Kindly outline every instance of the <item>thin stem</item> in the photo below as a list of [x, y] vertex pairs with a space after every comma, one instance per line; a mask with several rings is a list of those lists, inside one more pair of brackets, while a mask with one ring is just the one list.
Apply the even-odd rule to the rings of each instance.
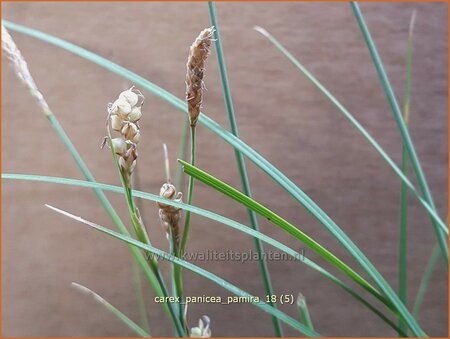
[[148, 317], [144, 300], [144, 295], [142, 287], [140, 272], [135, 262], [133, 262], [132, 265], [134, 281], [136, 296], [137, 301], [138, 305], [140, 319], [140, 323], [142, 327], [146, 332], [150, 333], [150, 325], [148, 319]]
[[[136, 167], [133, 173], [132, 181], [133, 187], [134, 187], [138, 190], [141, 190], [142, 186], [141, 185], [140, 175], [140, 171], [138, 167]], [[142, 215], [144, 214], [144, 210], [143, 205], [141, 200], [137, 200], [136, 202], [136, 206], [139, 211], [142, 222], [145, 224], [145, 223], [143, 220]]]
[[171, 183], [170, 166], [168, 152], [167, 146], [164, 142], [163, 146], [164, 160], [164, 166], [165, 170], [166, 180], [167, 183]]
[[[400, 219], [399, 253], [398, 286], [398, 293], [400, 300], [407, 306], [407, 252], [408, 218], [408, 190], [405, 184], [403, 182], [401, 186]], [[407, 175], [408, 163], [408, 155], [406, 150], [404, 146], [402, 148], [402, 164], [401, 168], [405, 175]], [[399, 320], [399, 327], [403, 330], [407, 329], [405, 323], [401, 320]]]
[[[187, 210], [185, 220], [185, 225], [184, 225], [182, 238], [180, 243], [179, 254], [180, 259], [184, 254], [188, 239], [190, 226], [191, 217], [191, 213]], [[190, 141], [191, 147], [191, 151], [190, 164], [194, 166], [196, 157], [195, 151], [196, 149], [196, 138], [195, 133], [196, 129], [195, 126], [191, 126], [190, 131], [190, 135], [191, 137]], [[189, 176], [188, 187], [187, 200], [187, 204], [191, 205], [192, 204], [194, 184], [194, 178], [191, 176]]]
[[[185, 221], [183, 229], [182, 237], [180, 243], [178, 251], [178, 258], [183, 258], [187, 244], [189, 233], [191, 221], [191, 211], [186, 211], [185, 217]], [[178, 266], [174, 266], [174, 280], [176, 288], [177, 295], [182, 302], [184, 291], [182, 276], [182, 267]], [[195, 165], [196, 155], [196, 127], [191, 125], [190, 132], [190, 144], [191, 148], [190, 153], [190, 163]], [[194, 178], [190, 176], [189, 177], [188, 185], [187, 202], [188, 205], [192, 205], [194, 184]], [[186, 323], [185, 316], [184, 305], [180, 303], [179, 310], [179, 318], [184, 324]], [[185, 330], [189, 330], [186, 327]]]
[[[424, 197], [434, 212], [437, 212], [427, 181], [408, 131], [403, 120], [400, 108], [397, 101], [384, 67], [373, 40], [360, 10], [359, 5], [355, 2], [351, 2], [351, 6], [361, 30], [369, 50], [372, 59], [389, 103], [398, 128], [402, 138], [403, 144], [406, 148], [410, 160], [421, 191]], [[430, 218], [439, 244], [444, 261], [444, 265], [448, 270], [448, 250], [447, 237], [443, 231], [437, 224], [433, 218]]]
[[[401, 188], [400, 215], [399, 257], [399, 273], [398, 284], [399, 282], [398, 292], [400, 300], [406, 305], [408, 305], [407, 300], [407, 263], [408, 245], [407, 241], [408, 237], [408, 189], [405, 183], [402, 181]], [[414, 11], [411, 17], [407, 44], [406, 65], [405, 98], [404, 96], [403, 111], [403, 119], [406, 127], [408, 127], [410, 115], [411, 89], [411, 82], [413, 46], [413, 29], [416, 15], [416, 11]], [[403, 174], [407, 177], [408, 175], [408, 155], [406, 147], [402, 143], [402, 160], [401, 169]], [[399, 319], [399, 326], [403, 331], [407, 331], [407, 326], [403, 321]]]
[[[164, 165], [166, 178], [166, 182], [169, 183], [171, 182], [170, 169], [170, 165], [167, 145], [164, 142], [163, 146], [164, 160]], [[169, 227], [168, 232], [169, 247], [169, 251], [171, 255], [177, 256], [177, 246], [176, 237], [173, 233], [172, 227]], [[179, 289], [177, 284], [176, 275], [176, 266], [172, 262], [171, 267], [171, 275], [170, 273], [172, 288], [172, 295], [176, 297]], [[179, 308], [180, 306], [178, 302], [173, 304], [175, 311], [175, 313], [179, 315], [180, 311]], [[179, 319], [182, 324], [184, 323], [183, 319], [180, 316]]]
[[[222, 48], [220, 33], [214, 2], [208, 2], [209, 11], [211, 23], [215, 28], [214, 35], [217, 55], [224, 99], [231, 132], [234, 136], [239, 137], [238, 130], [232, 97], [226, 69], [226, 65]], [[274, 294], [270, 275], [264, 255], [264, 248], [261, 242], [258, 238], [253, 238], [258, 258], [259, 267], [261, 272], [265, 294], [270, 296]], [[239, 151], [234, 150], [237, 166], [239, 172], [242, 188], [245, 195], [252, 197], [248, 176], [243, 156]], [[260, 229], [256, 215], [251, 209], [247, 209], [248, 214], [251, 227], [258, 232]], [[272, 321], [276, 337], [282, 337], [283, 333], [280, 322], [276, 317], [272, 316]], [[269, 301], [270, 305], [276, 308], [276, 303]]]
[[[188, 139], [189, 127], [190, 127], [189, 118], [186, 116], [184, 119], [182, 134], [179, 144], [178, 157], [178, 159], [183, 159], [185, 158], [187, 139]], [[177, 166], [175, 180], [175, 186], [179, 191], [183, 191], [182, 188], [182, 171], [180, 166]]]

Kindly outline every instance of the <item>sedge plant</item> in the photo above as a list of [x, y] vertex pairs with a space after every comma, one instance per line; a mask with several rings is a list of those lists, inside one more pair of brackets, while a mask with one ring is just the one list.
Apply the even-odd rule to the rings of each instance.
[[[250, 304], [271, 315], [276, 336], [282, 336], [281, 322], [309, 337], [321, 336], [317, 323], [313, 324], [305, 297], [301, 293], [297, 300], [298, 320], [279, 310], [274, 302], [248, 293], [236, 284], [182, 259], [188, 242], [193, 213], [208, 218], [216, 223], [253, 237], [258, 252], [262, 253], [264, 242], [290, 255], [344, 291], [371, 311], [400, 336], [425, 337], [426, 333], [417, 320], [417, 312], [411, 313], [404, 296], [405, 282], [398, 294], [363, 252], [331, 217], [297, 185], [272, 164], [239, 138], [236, 119], [227, 75], [214, 3], [208, 3], [212, 27], [203, 30], [189, 49], [186, 80], [186, 102], [146, 79], [92, 52], [53, 36], [27, 27], [4, 21], [7, 28], [52, 44], [93, 62], [125, 78], [135, 85], [120, 94], [108, 107], [107, 134], [104, 144], [110, 148], [113, 161], [121, 182], [121, 187], [97, 183], [73, 145], [58, 123], [33, 81], [26, 80], [31, 78], [26, 63], [8, 34], [2, 33], [2, 47], [12, 61], [17, 74], [35, 97], [57, 133], [67, 147], [85, 176], [85, 181], [65, 178], [12, 174], [2, 174], [3, 179], [71, 185], [79, 187], [92, 188], [118, 228], [117, 232], [54, 206], [46, 205], [52, 210], [91, 227], [125, 243], [130, 247], [136, 262], [147, 278], [156, 295], [163, 297], [173, 295], [181, 298], [185, 296], [182, 269], [187, 269], [212, 282], [238, 297], [247, 298]], [[180, 167], [188, 179], [188, 190], [185, 204], [179, 191], [180, 179], [178, 175], [174, 186], [170, 179], [170, 170], [166, 159], [166, 181], [157, 195], [133, 189], [132, 175], [137, 165], [140, 134], [139, 120], [145, 116], [142, 111], [144, 95], [137, 87], [161, 98], [186, 115], [190, 130], [190, 161], [179, 160]], [[375, 149], [400, 179], [403, 191], [409, 190], [429, 215], [437, 238], [442, 257], [446, 261], [446, 245], [442, 238], [448, 234], [448, 228], [437, 212], [420, 163], [403, 119], [398, 125], [406, 154], [411, 162], [419, 185], [418, 190], [409, 179], [403, 166], [401, 170], [379, 144], [343, 105], [279, 42], [264, 29], [258, 26], [257, 30], [270, 40], [338, 109]], [[342, 259], [330, 249], [321, 244], [314, 235], [307, 234], [297, 225], [252, 198], [244, 161], [244, 157], [256, 165], [316, 219], [350, 255], [351, 261]], [[201, 124], [234, 148], [242, 186], [242, 192], [196, 166], [196, 130]], [[226, 108], [231, 129], [231, 133], [201, 112], [203, 96], [203, 78], [206, 59], [215, 41]], [[193, 205], [194, 180], [201, 181], [215, 191], [235, 200], [248, 210], [251, 227]], [[164, 303], [163, 308], [171, 321], [175, 336], [210, 337], [214, 329], [212, 321], [206, 314], [199, 319], [198, 326], [190, 327], [187, 321], [187, 308], [182, 304]], [[256, 215], [266, 218], [273, 226], [314, 251], [332, 267], [332, 273], [310, 259], [299, 257], [297, 251], [259, 231]], [[137, 197], [157, 202], [160, 223], [168, 239], [168, 252], [154, 246], [135, 201]], [[400, 112], [381, 61], [358, 6], [353, 3], [352, 7], [359, 25], [365, 38], [396, 118]], [[94, 292], [81, 285], [74, 285], [78, 289], [91, 295], [138, 335], [145, 337], [150, 336], [149, 326], [139, 325]], [[104, 195], [104, 190], [123, 194], [127, 205], [132, 233], [128, 230]], [[163, 258], [172, 264], [171, 282], [173, 291], [168, 290], [157, 258]], [[265, 261], [259, 261], [265, 295], [273, 293], [270, 276]], [[421, 285], [428, 285], [431, 268], [426, 271], [426, 281]], [[436, 261], [434, 253], [429, 266], [433, 267]], [[182, 214], [184, 214], [184, 224], [181, 229]], [[183, 139], [179, 150], [185, 148]], [[400, 264], [407, 268], [403, 258]], [[404, 270], [400, 278], [407, 277]], [[407, 212], [402, 204], [402, 213]]]

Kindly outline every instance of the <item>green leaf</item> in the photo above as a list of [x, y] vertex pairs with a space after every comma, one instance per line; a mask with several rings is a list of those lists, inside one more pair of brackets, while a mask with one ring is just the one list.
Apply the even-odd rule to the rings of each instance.
[[134, 322], [124, 314], [120, 311], [99, 295], [86, 287], [82, 285], [76, 283], [72, 283], [72, 287], [73, 286], [82, 292], [93, 296], [95, 300], [101, 304], [119, 319], [132, 330], [137, 334], [142, 337], [151, 337], [151, 335]]
[[297, 299], [297, 305], [299, 312], [299, 318], [301, 322], [307, 326], [312, 329], [314, 329], [314, 327], [312, 321], [306, 301], [306, 298], [302, 295], [304, 294], [299, 293]]
[[[182, 164], [185, 172], [208, 185], [250, 208], [273, 223], [292, 235], [300, 241], [304, 243], [315, 251], [334, 266], [343, 272], [382, 302], [395, 313], [399, 312], [401, 316], [408, 324], [413, 332], [421, 333], [422, 336], [426, 336], [405, 306], [398, 298], [398, 297], [389, 285], [384, 280], [375, 268], [368, 261], [365, 263], [372, 266], [368, 273], [372, 274], [378, 281], [382, 281], [378, 285], [386, 292], [388, 299], [379, 293], [373, 286], [334, 255], [294, 226], [262, 205], [251, 199], [232, 187], [224, 183], [205, 172], [181, 160], [178, 161]], [[360, 256], [355, 258], [363, 261], [365, 257], [361, 252]]]
[[264, 311], [276, 317], [288, 325], [309, 337], [320, 337], [320, 334], [300, 323], [291, 317], [267, 304], [265, 302], [259, 301], [254, 296], [216, 275], [191, 263], [178, 258], [168, 253], [150, 245], [141, 242], [132, 238], [110, 230], [104, 227], [81, 218], [65, 211], [49, 205], [45, 205], [49, 208], [68, 217], [85, 224], [95, 229], [146, 251], [150, 252], [160, 258], [162, 258], [191, 271], [213, 282], [219, 286], [227, 290], [237, 296], [245, 298], [254, 305]]
[[[419, 159], [407, 128], [403, 120], [402, 114], [391, 85], [386, 72], [385, 72], [383, 64], [365, 21], [358, 4], [355, 2], [351, 2], [351, 6], [368, 48], [373, 62], [379, 77], [387, 98], [402, 139], [402, 142], [407, 151], [409, 159], [422, 192], [426, 201], [433, 211], [437, 214], [436, 208]], [[448, 245], [447, 241], [448, 233], [448, 229], [439, 227], [437, 220], [430, 215], [431, 220], [442, 254], [446, 268], [448, 268]]]
[[413, 314], [418, 320], [421, 307], [426, 293], [427, 292], [432, 275], [440, 255], [439, 245], [435, 245], [432, 252], [430, 256], [423, 275], [421, 279], [419, 287], [414, 304], [413, 309]]
[[[224, 225], [259, 239], [276, 248], [288, 254], [293, 258], [303, 263], [316, 271], [343, 289], [357, 300], [367, 307], [390, 326], [401, 334], [395, 324], [393, 323], [367, 301], [358, 294], [350, 287], [320, 266], [291, 248], [264, 234], [254, 230], [235, 221], [215, 213], [193, 206], [164, 199], [159, 196], [148, 193], [137, 191], [133, 191], [133, 196], [157, 202], [161, 202], [185, 210], [189, 210], [194, 213], [218, 222]], [[16, 174], [2, 174], [2, 179], [25, 180], [30, 181], [43, 182], [68, 185], [86, 188], [96, 188], [117, 193], [122, 193], [123, 189], [121, 187], [99, 183], [95, 183], [73, 179], [43, 176]]]
[[292, 63], [334, 104], [345, 117], [361, 134], [368, 142], [380, 155], [391, 168], [414, 195], [429, 214], [438, 224], [447, 235], [448, 233], [448, 228], [439, 217], [434, 209], [421, 195], [415, 188], [409, 179], [403, 174], [401, 170], [371, 135], [345, 107], [337, 99], [332, 93], [327, 90], [323, 84], [319, 82], [317, 78], [310, 72], [276, 39], [261, 27], [256, 26], [255, 29], [265, 37]]
[[385, 304], [389, 306], [389, 303], [374, 287], [331, 252], [318, 243], [313, 239], [302, 231], [266, 207], [227, 184], [209, 174], [182, 160], [179, 160], [185, 173], [193, 177], [249, 208], [269, 221], [293, 236], [298, 240], [306, 245], [317, 253], [336, 268], [341, 271]]

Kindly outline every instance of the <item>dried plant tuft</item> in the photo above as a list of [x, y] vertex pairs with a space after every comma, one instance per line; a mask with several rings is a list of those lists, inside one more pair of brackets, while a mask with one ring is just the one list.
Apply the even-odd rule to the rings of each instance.
[[36, 98], [38, 103], [45, 115], [51, 115], [51, 112], [47, 103], [41, 92], [39, 91], [37, 86], [34, 80], [29, 71], [28, 66], [24, 58], [11, 36], [2, 23], [2, 49], [4, 52], [6, 57], [12, 62], [15, 72], [17, 76], [21, 81], [29, 90], [32, 96]]

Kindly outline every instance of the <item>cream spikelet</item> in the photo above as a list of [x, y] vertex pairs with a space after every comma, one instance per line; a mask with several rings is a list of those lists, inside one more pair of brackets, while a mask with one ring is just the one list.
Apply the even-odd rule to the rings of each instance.
[[204, 86], [203, 79], [205, 62], [210, 52], [210, 47], [213, 41], [214, 26], [203, 30], [190, 47], [187, 65], [186, 84], [186, 99], [188, 106], [189, 117], [191, 126], [195, 128], [201, 108]]
[[12, 63], [15, 72], [17, 76], [21, 81], [29, 90], [31, 94], [35, 97], [44, 114], [51, 115], [51, 112], [47, 103], [42, 94], [39, 90], [34, 80], [29, 71], [28, 66], [23, 56], [12, 38], [2, 23], [2, 50], [4, 51], [5, 55]]
[[138, 122], [142, 115], [141, 111], [144, 100], [142, 93], [133, 86], [129, 89], [120, 93], [118, 98], [111, 104], [108, 105], [108, 120], [110, 128], [120, 134], [120, 136], [112, 139], [111, 142], [115, 152], [119, 157], [118, 162], [121, 171], [128, 184], [130, 184], [131, 175], [135, 167], [138, 156], [137, 148], [140, 138], [140, 128]]
[[[175, 239], [175, 243], [178, 249], [179, 241], [179, 237], [180, 233], [179, 231], [180, 209], [173, 206], [158, 202], [157, 204], [159, 207], [159, 214], [161, 225], [165, 231], [168, 239], [170, 240], [170, 235]], [[162, 185], [160, 192], [160, 196], [164, 198], [172, 200], [176, 202], [182, 202], [182, 192], [177, 192], [175, 186], [169, 183], [166, 183]]]
[[199, 323], [197, 327], [195, 327], [191, 328], [190, 333], [190, 337], [193, 338], [210, 338], [211, 336], [210, 322], [211, 323], [209, 316], [204, 315], [199, 319]]

